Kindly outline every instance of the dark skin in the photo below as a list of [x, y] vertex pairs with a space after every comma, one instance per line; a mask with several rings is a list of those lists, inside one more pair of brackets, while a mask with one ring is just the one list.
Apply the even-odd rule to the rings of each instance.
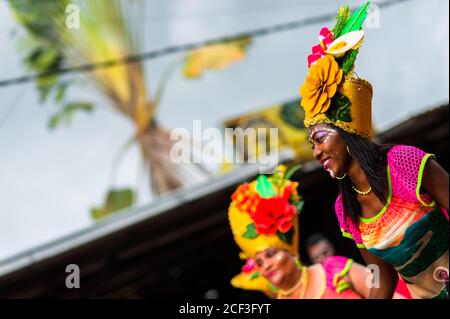
[[[362, 191], [369, 191], [370, 185], [364, 172], [358, 162], [349, 154], [345, 140], [340, 136], [338, 131], [330, 124], [322, 123], [309, 127], [310, 139], [313, 146], [313, 154], [315, 159], [320, 162], [333, 178], [341, 177], [345, 174], [356, 188]], [[448, 211], [449, 207], [449, 175], [435, 160], [430, 158], [425, 165], [422, 181], [421, 189], [421, 193], [426, 193], [442, 207]], [[361, 254], [367, 264], [376, 264], [380, 270], [380, 288], [371, 288], [369, 296], [370, 299], [379, 299], [392, 298], [397, 284], [398, 277], [395, 269], [372, 253], [365, 249], [360, 249]], [[361, 216], [365, 218], [372, 218], [385, 206], [372, 191], [367, 195], [357, 195]]]

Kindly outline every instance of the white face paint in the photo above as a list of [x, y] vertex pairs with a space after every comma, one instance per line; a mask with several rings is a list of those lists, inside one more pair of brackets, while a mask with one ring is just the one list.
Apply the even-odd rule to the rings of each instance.
[[313, 138], [317, 132], [318, 135], [321, 132], [327, 133], [325, 139], [321, 142], [326, 142], [330, 136], [334, 136], [338, 135], [338, 134], [337, 130], [331, 127], [320, 125], [316, 125], [310, 130], [309, 139], [310, 142], [313, 142]]
[[327, 169], [327, 170], [332, 178], [335, 179], [335, 175], [333, 171], [331, 169]]
[[[327, 141], [331, 136], [335, 136], [339, 135], [337, 129], [326, 124], [318, 124], [311, 128], [309, 132], [309, 138], [310, 142], [314, 144], [314, 142], [313, 138], [315, 138], [320, 144], [323, 143], [327, 142]], [[330, 169], [327, 169], [328, 172], [333, 179], [337, 178], [336, 177], [335, 173]]]

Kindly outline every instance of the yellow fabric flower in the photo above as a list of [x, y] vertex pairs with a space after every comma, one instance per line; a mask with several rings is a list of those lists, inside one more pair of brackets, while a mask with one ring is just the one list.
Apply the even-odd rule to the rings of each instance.
[[302, 97], [301, 104], [305, 111], [306, 119], [309, 119], [320, 113], [325, 113], [329, 108], [331, 103], [331, 99], [335, 94], [338, 86], [342, 80], [343, 72], [339, 67], [333, 56], [326, 55], [309, 68], [309, 73], [300, 89], [300, 93]]

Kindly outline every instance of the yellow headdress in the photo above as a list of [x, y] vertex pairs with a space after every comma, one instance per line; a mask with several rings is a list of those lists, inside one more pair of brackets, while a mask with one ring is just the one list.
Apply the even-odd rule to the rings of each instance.
[[294, 167], [287, 172], [285, 166], [279, 166], [271, 177], [261, 175], [254, 181], [240, 185], [232, 196], [232, 201], [229, 207], [228, 214], [230, 225], [235, 241], [242, 251], [239, 256], [243, 259], [247, 259], [241, 273], [232, 279], [231, 284], [237, 288], [262, 291], [270, 296], [270, 283], [256, 271], [254, 258], [257, 253], [271, 247], [287, 250], [294, 255], [298, 257], [298, 214], [304, 204], [296, 190], [298, 183], [288, 180], [293, 173], [298, 167]]
[[321, 43], [312, 48], [312, 54], [308, 56], [309, 73], [300, 89], [301, 105], [306, 113], [304, 123], [306, 127], [321, 123], [330, 123], [350, 133], [359, 135], [363, 137], [371, 137], [372, 133], [371, 117], [372, 87], [370, 83], [355, 76], [354, 71], [354, 63], [360, 47], [364, 39], [364, 31], [360, 29], [367, 15], [367, 9], [370, 2], [367, 2], [350, 16], [349, 6], [340, 7], [336, 23], [331, 32], [328, 28], [322, 28], [319, 38]]

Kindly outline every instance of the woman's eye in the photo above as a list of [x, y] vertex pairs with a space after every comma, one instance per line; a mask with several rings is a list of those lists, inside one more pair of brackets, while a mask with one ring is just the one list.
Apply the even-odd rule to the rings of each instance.
[[268, 250], [266, 254], [266, 255], [269, 259], [271, 257], [275, 254], [275, 250]]
[[327, 135], [326, 133], [321, 133], [323, 134], [318, 133], [320, 134], [317, 134], [316, 139], [317, 142], [319, 143], [323, 142], [323, 141]]
[[263, 263], [261, 259], [257, 259], [256, 262], [256, 264], [259, 266], [257, 267], [262, 267]]

